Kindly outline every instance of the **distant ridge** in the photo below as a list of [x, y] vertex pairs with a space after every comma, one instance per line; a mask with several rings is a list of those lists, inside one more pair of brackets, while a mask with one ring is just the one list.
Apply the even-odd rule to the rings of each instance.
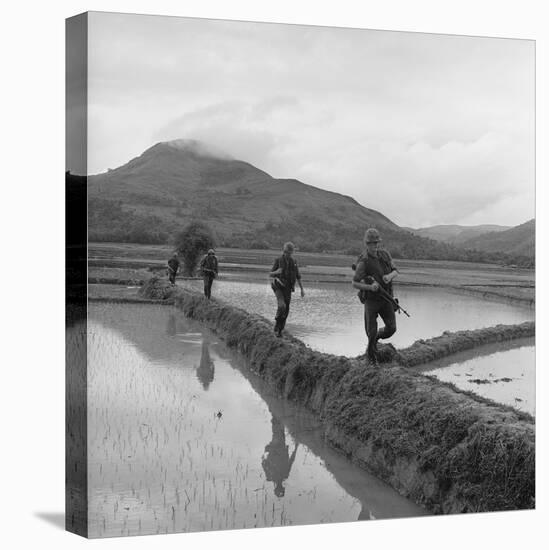
[[199, 220], [208, 224], [216, 234], [218, 245], [247, 248], [279, 248], [284, 241], [293, 240], [300, 250], [320, 252], [335, 251], [356, 255], [362, 250], [362, 237], [366, 228], [375, 226], [382, 233], [383, 243], [395, 257], [484, 261], [500, 261], [501, 257], [486, 252], [472, 253], [448, 243], [427, 238], [400, 227], [380, 212], [362, 205], [350, 196], [317, 188], [295, 179], [277, 179], [249, 163], [233, 158], [220, 150], [197, 140], [179, 139], [155, 144], [122, 166], [88, 177], [88, 233], [90, 241], [106, 241], [152, 243], [167, 243], [190, 221]]
[[483, 234], [467, 240], [462, 243], [464, 247], [477, 250], [491, 252], [504, 252], [510, 254], [522, 255], [533, 258], [535, 255], [535, 218], [522, 224], [507, 230]]
[[457, 225], [438, 225], [416, 229], [408, 229], [413, 233], [420, 236], [458, 245], [462, 244], [468, 240], [489, 232], [496, 232], [508, 230], [512, 226], [505, 226], [489, 224], [470, 226]]
[[[189, 219], [203, 219], [212, 224], [219, 235], [229, 237], [266, 228], [267, 223], [277, 225], [287, 220], [316, 219], [324, 226], [331, 225], [351, 228], [359, 233], [369, 226], [375, 226], [382, 230], [400, 231], [399, 227], [380, 212], [364, 207], [351, 197], [339, 193], [322, 190], [294, 179], [277, 179], [248, 163], [235, 159], [197, 140], [175, 140], [156, 144], [125, 164], [107, 172], [89, 177], [89, 195], [91, 199], [112, 201], [139, 215], [154, 215], [168, 223], [180, 224]], [[94, 231], [101, 232], [104, 228], [95, 225]]]

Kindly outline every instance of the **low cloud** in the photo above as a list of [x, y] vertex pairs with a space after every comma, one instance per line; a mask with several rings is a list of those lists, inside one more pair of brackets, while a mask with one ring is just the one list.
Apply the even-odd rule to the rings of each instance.
[[159, 140], [196, 139], [251, 163], [275, 177], [296, 178], [309, 184], [351, 195], [365, 206], [379, 210], [400, 225], [416, 227], [442, 223], [497, 223], [512, 226], [534, 216], [534, 132], [533, 43], [525, 41], [213, 21], [97, 14], [91, 18], [90, 39], [97, 47], [90, 49], [89, 164], [92, 173], [125, 163]]
[[[383, 118], [371, 113], [364, 113], [364, 119], [376, 124], [353, 125], [343, 117], [329, 116], [325, 105], [301, 104], [295, 101], [278, 101], [273, 97], [271, 102], [263, 101], [257, 104], [233, 102], [214, 105], [183, 115], [166, 126], [156, 135], [159, 141], [178, 137], [198, 139], [222, 149], [232, 156], [249, 162], [277, 177], [294, 177], [315, 186], [351, 195], [365, 206], [379, 210], [401, 225], [419, 227], [443, 223], [494, 223], [517, 224], [533, 216], [533, 185], [526, 184], [531, 179], [528, 147], [520, 142], [519, 136], [506, 131], [485, 133], [470, 141], [449, 141], [435, 146], [423, 140], [410, 143], [410, 136], [381, 141], [377, 137], [379, 133], [391, 136], [391, 129]], [[521, 207], [513, 210], [511, 203]], [[266, 104], [274, 107], [265, 109]]]

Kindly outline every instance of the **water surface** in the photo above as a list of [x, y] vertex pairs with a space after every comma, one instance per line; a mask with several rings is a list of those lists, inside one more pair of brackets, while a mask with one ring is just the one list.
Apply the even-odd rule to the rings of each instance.
[[434, 361], [417, 369], [426, 374], [432, 375], [443, 381], [452, 383], [461, 389], [474, 392], [482, 396], [535, 415], [535, 355], [534, 338], [527, 338], [506, 343], [492, 344], [457, 354], [445, 359]]
[[347, 521], [425, 515], [423, 510], [328, 447], [323, 440], [321, 425], [310, 413], [272, 395], [259, 378], [251, 374], [236, 356], [199, 324], [190, 321], [174, 308], [164, 306], [91, 303], [89, 313], [88, 374], [89, 536], [96, 537]]
[[[499, 324], [512, 324], [534, 320], [534, 311], [528, 307], [484, 300], [479, 297], [460, 294], [443, 289], [428, 287], [402, 287], [396, 289], [396, 295], [411, 317], [397, 313], [397, 332], [389, 341], [398, 348], [407, 347], [417, 340], [438, 336], [444, 331], [471, 330]], [[299, 294], [299, 289], [293, 294], [290, 314], [287, 324], [287, 330], [316, 350], [339, 355], [354, 356], [364, 353], [366, 344], [363, 315], [364, 307], [358, 300], [356, 292], [348, 282], [327, 284], [313, 284], [305, 286], [306, 297], [302, 299]], [[273, 321], [276, 310], [276, 300], [268, 283], [227, 281], [222, 279], [214, 281], [212, 295], [251, 312], [259, 314]], [[178, 284], [201, 290], [201, 281], [185, 281]]]

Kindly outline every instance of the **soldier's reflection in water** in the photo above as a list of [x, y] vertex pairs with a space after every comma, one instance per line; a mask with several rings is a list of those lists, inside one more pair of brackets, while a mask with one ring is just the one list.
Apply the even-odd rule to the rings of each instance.
[[177, 332], [176, 325], [176, 316], [172, 314], [172, 315], [169, 316], [167, 325], [166, 332], [168, 336], [175, 336]]
[[283, 423], [273, 415], [271, 420], [272, 426], [272, 441], [266, 445], [262, 460], [262, 464], [267, 480], [274, 482], [274, 492], [277, 497], [283, 497], [285, 493], [285, 488], [283, 483], [288, 477], [296, 456], [298, 446], [297, 441], [290, 457], [289, 452], [289, 447], [286, 443], [285, 438], [285, 431]]
[[202, 343], [202, 347], [200, 363], [196, 370], [196, 375], [203, 387], [206, 392], [214, 378], [215, 368], [213, 360], [211, 359], [209, 349], [210, 343], [206, 337], [204, 337]]

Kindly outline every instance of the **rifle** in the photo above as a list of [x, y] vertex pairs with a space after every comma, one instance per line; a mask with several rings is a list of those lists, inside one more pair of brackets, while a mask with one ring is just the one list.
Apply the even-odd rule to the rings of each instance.
[[209, 274], [216, 278], [217, 274], [216, 269], [218, 265], [217, 258], [213, 257], [214, 261], [214, 268], [208, 267], [206, 266], [211, 265], [211, 261], [207, 261], [210, 257], [206, 255], [202, 260], [200, 264], [200, 269], [203, 275], [205, 274]]
[[214, 279], [218, 276], [214, 269], [207, 268], [201, 268], [202, 274], [204, 276]]
[[372, 282], [376, 282], [379, 286], [378, 293], [387, 301], [392, 304], [396, 311], [404, 313], [408, 317], [410, 317], [409, 313], [405, 309], [400, 306], [399, 301], [394, 298], [391, 294], [387, 292], [379, 282], [374, 277], [370, 276], [363, 280], [368, 284], [372, 284]]
[[271, 286], [272, 289], [275, 290], [277, 289], [277, 284], [278, 286], [278, 288], [283, 288], [286, 286], [285, 285], [279, 277], [272, 277]]

